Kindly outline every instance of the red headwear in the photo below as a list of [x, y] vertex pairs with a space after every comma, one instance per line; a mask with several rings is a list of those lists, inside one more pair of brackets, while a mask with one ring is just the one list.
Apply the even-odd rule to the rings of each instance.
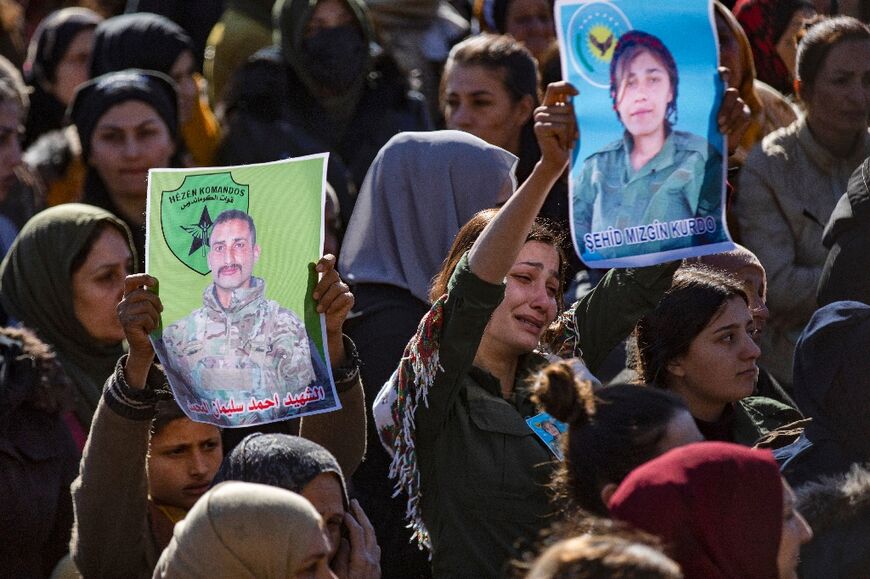
[[777, 557], [782, 529], [782, 483], [778, 467], [770, 452], [753, 450], [729, 443], [702, 442], [675, 449], [637, 468], [621, 484], [609, 503], [612, 516], [660, 537], [668, 547], [668, 553], [681, 567], [687, 579], [778, 579]]

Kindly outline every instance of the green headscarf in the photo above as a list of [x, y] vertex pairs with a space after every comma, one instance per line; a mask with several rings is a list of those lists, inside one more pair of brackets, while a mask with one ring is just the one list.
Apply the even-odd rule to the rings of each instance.
[[[273, 9], [273, 38], [275, 45], [280, 47], [284, 60], [296, 74], [311, 96], [317, 99], [333, 120], [341, 134], [356, 110], [367, 75], [372, 65], [371, 53], [368, 55], [362, 72], [353, 85], [342, 94], [328, 98], [318, 97], [319, 87], [317, 83], [307, 70], [303, 59], [303, 44], [305, 28], [319, 0], [276, 0]], [[356, 19], [361, 29], [366, 46], [370, 46], [375, 39], [367, 9], [361, 0], [343, 0]]]
[[97, 227], [106, 222], [117, 228], [127, 240], [136, 263], [135, 253], [130, 232], [124, 222], [105, 210], [82, 204], [65, 204], [42, 211], [26, 223], [0, 266], [0, 300], [4, 309], [25, 326], [35, 331], [41, 339], [53, 347], [66, 373], [76, 385], [75, 412], [83, 427], [88, 430], [105, 382], [123, 352], [122, 343], [108, 345], [97, 342], [85, 329], [74, 314], [71, 282], [73, 261], [83, 249]]

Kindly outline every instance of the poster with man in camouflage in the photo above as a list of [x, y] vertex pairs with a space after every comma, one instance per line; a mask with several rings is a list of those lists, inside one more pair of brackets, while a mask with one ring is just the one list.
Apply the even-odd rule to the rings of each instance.
[[179, 406], [193, 420], [228, 427], [250, 426], [334, 410], [339, 407], [325, 344], [325, 323], [311, 295], [318, 278], [313, 266], [322, 254], [326, 154], [262, 164], [216, 168], [150, 170], [147, 227], [146, 271], [158, 279], [163, 307], [160, 326], [151, 337]]

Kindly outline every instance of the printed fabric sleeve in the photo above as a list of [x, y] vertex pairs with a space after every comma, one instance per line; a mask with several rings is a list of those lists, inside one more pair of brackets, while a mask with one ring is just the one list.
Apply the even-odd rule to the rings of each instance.
[[72, 557], [79, 572], [85, 577], [150, 577], [157, 558], [148, 520], [148, 497], [146, 459], [149, 446], [151, 423], [159, 396], [154, 387], [162, 387], [165, 379], [153, 365], [144, 390], [131, 389], [126, 383], [123, 370], [126, 357], [121, 357], [114, 373], [108, 380], [94, 416], [89, 435], [81, 460], [79, 475], [71, 486], [74, 510], [74, 522], [70, 547]]

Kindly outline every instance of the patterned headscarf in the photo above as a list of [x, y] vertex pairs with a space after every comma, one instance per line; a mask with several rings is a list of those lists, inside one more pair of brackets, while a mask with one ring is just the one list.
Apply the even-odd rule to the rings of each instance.
[[793, 93], [792, 78], [785, 63], [776, 51], [776, 45], [786, 30], [794, 13], [803, 10], [815, 10], [813, 4], [808, 0], [738, 0], [732, 10], [749, 39], [753, 54], [757, 78], [786, 95]]

